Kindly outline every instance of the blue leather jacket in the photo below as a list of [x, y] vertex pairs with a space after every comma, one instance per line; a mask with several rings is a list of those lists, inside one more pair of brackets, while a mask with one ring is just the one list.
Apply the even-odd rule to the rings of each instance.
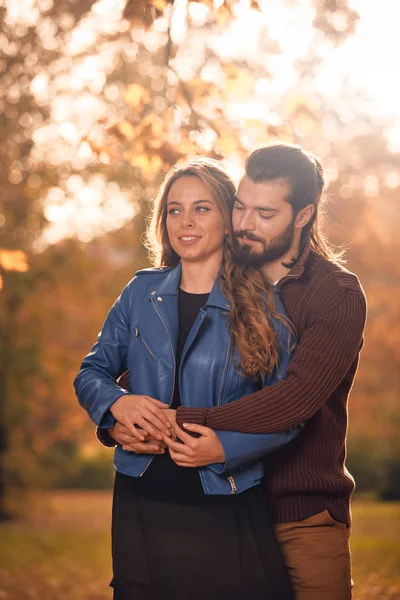
[[[176, 365], [175, 359], [178, 336], [178, 292], [181, 276], [181, 264], [174, 268], [158, 268], [139, 271], [126, 287], [109, 312], [97, 342], [83, 361], [74, 383], [79, 402], [99, 427], [111, 427], [114, 420], [109, 408], [121, 395], [130, 393], [147, 395], [168, 404], [172, 402]], [[232, 402], [259, 389], [259, 384], [238, 374], [234, 367], [227, 318], [230, 308], [221, 290], [217, 278], [206, 304], [199, 312], [183, 349], [178, 376], [181, 404], [193, 407], [210, 407]], [[226, 462], [198, 468], [205, 494], [223, 494], [239, 493], [260, 483], [263, 476], [262, 457], [295, 438], [302, 428], [301, 424], [285, 432], [274, 434], [249, 434], [221, 431], [216, 432], [224, 449]], [[143, 476], [153, 457], [149, 454], [137, 454], [123, 450], [121, 446], [116, 446], [114, 464], [117, 471], [135, 477]], [[290, 359], [290, 349], [294, 341], [288, 330], [279, 320], [274, 323], [280, 343], [279, 367], [266, 384], [271, 385], [284, 378]], [[115, 379], [129, 367], [129, 392], [118, 386]], [[285, 314], [278, 296], [276, 296], [278, 312]]]

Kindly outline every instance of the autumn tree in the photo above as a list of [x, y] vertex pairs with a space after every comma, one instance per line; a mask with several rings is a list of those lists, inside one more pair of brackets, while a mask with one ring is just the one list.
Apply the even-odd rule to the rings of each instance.
[[[285, 48], [285, 41], [272, 36], [268, 17], [262, 29], [254, 25], [269, 12], [269, 4], [250, 0], [247, 7], [235, 0], [176, 3], [166, 0], [132, 0], [112, 6], [99, 0], [57, 1], [36, 4], [32, 16], [13, 14], [10, 5], [0, 2], [4, 58], [0, 61], [1, 183], [0, 225], [1, 313], [0, 380], [2, 446], [0, 456], [5, 478], [0, 479], [0, 512], [4, 512], [5, 485], [10, 491], [32, 484], [59, 484], [62, 476], [73, 476], [83, 443], [93, 435], [91, 426], [77, 408], [70, 384], [80, 360], [89, 347], [110, 304], [137, 267], [145, 266], [146, 257], [140, 242], [149, 203], [166, 169], [191, 153], [230, 159], [230, 164], [239, 167], [249, 149], [275, 138], [300, 143], [323, 158], [331, 194], [337, 200], [330, 214], [336, 242], [356, 240], [349, 252], [349, 267], [360, 271], [373, 291], [379, 319], [371, 330], [373, 338], [390, 322], [388, 308], [393, 286], [377, 289], [372, 275], [383, 266], [374, 250], [382, 239], [374, 229], [372, 197], [364, 186], [376, 165], [380, 164], [384, 205], [391, 211], [396, 187], [387, 184], [398, 170], [398, 162], [386, 148], [383, 129], [364, 118], [350, 85], [343, 93], [343, 105], [355, 107], [351, 116], [339, 106], [332, 107], [313, 87], [313, 78], [321, 64], [322, 48], [339, 46], [356, 29], [357, 15], [345, 1], [319, 0], [314, 1], [313, 34], [308, 54], [295, 64], [293, 86], [283, 97], [269, 92], [276, 73], [272, 65]], [[366, 382], [376, 368], [363, 377], [354, 403], [372, 402], [377, 389]], [[254, 27], [254, 53], [240, 45], [226, 49], [245, 27]], [[361, 127], [373, 133], [375, 155], [368, 154], [369, 140], [358, 135]], [[260, 110], [235, 111], [236, 107], [252, 99]], [[369, 239], [374, 239], [369, 258], [362, 261]], [[394, 346], [388, 335], [386, 358]], [[285, 0], [285, 4], [294, 11], [297, 2]], [[377, 356], [371, 349], [368, 360], [371, 365]]]

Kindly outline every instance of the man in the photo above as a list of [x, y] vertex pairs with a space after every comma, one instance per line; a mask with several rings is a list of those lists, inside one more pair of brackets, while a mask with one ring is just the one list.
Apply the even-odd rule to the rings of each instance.
[[[246, 172], [239, 186], [232, 217], [239, 262], [259, 266], [267, 278], [278, 287], [283, 303], [296, 332], [297, 346], [285, 380], [225, 406], [206, 409], [179, 407], [176, 414], [177, 423], [190, 431], [205, 434], [204, 426], [216, 430], [230, 430], [251, 433], [271, 433], [285, 430], [301, 422], [306, 422], [303, 432], [296, 440], [266, 460], [265, 489], [267, 499], [274, 511], [277, 533], [298, 600], [346, 600], [351, 598], [350, 552], [348, 542], [350, 527], [350, 497], [354, 488], [354, 481], [345, 466], [347, 421], [347, 402], [358, 364], [366, 315], [365, 297], [357, 277], [340, 266], [340, 258], [329, 245], [321, 228], [321, 201], [324, 184], [322, 167], [316, 159], [298, 146], [276, 144], [254, 151], [246, 161]], [[177, 463], [184, 454], [186, 445], [194, 458], [197, 444], [205, 443], [207, 435], [201, 435], [200, 441], [180, 445], [182, 452], [165, 438]], [[129, 443], [116, 426], [113, 438]]]

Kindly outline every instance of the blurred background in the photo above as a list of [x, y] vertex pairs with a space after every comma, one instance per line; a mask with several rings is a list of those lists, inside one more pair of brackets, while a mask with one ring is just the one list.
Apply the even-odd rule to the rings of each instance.
[[0, 519], [0, 599], [17, 600], [28, 598], [106, 600], [110, 573], [109, 527], [112, 478], [112, 452], [96, 443], [93, 425], [78, 405], [71, 385], [83, 356], [88, 352], [112, 303], [136, 270], [149, 265], [141, 240], [150, 203], [168, 167], [189, 154], [203, 154], [222, 159], [236, 181], [240, 177], [245, 155], [257, 146], [277, 139], [300, 144], [322, 159], [328, 184], [328, 225], [332, 241], [347, 248], [347, 267], [358, 274], [368, 296], [369, 308], [365, 347], [350, 403], [348, 467], [357, 480], [354, 510], [353, 556], [356, 599], [400, 599], [400, 409], [400, 323], [399, 318], [400, 256], [400, 91], [398, 76], [400, 2], [391, 0], [0, 0]]

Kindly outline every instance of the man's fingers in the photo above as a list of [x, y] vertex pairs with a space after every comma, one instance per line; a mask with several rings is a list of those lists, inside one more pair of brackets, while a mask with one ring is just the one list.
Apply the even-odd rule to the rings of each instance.
[[124, 423], [123, 423], [133, 437], [134, 438], [139, 441], [144, 441], [145, 437], [148, 433], [145, 431], [141, 431], [141, 429], [136, 428], [134, 424], [125, 421]]
[[123, 434], [117, 434], [115, 437], [116, 441], [121, 445], [125, 445], [140, 444], [140, 442], [137, 442], [136, 438], [134, 438], [130, 433], [129, 435]]
[[130, 435], [130, 430], [123, 424], [117, 421], [114, 425], [114, 431], [116, 436], [121, 435], [119, 434]]

